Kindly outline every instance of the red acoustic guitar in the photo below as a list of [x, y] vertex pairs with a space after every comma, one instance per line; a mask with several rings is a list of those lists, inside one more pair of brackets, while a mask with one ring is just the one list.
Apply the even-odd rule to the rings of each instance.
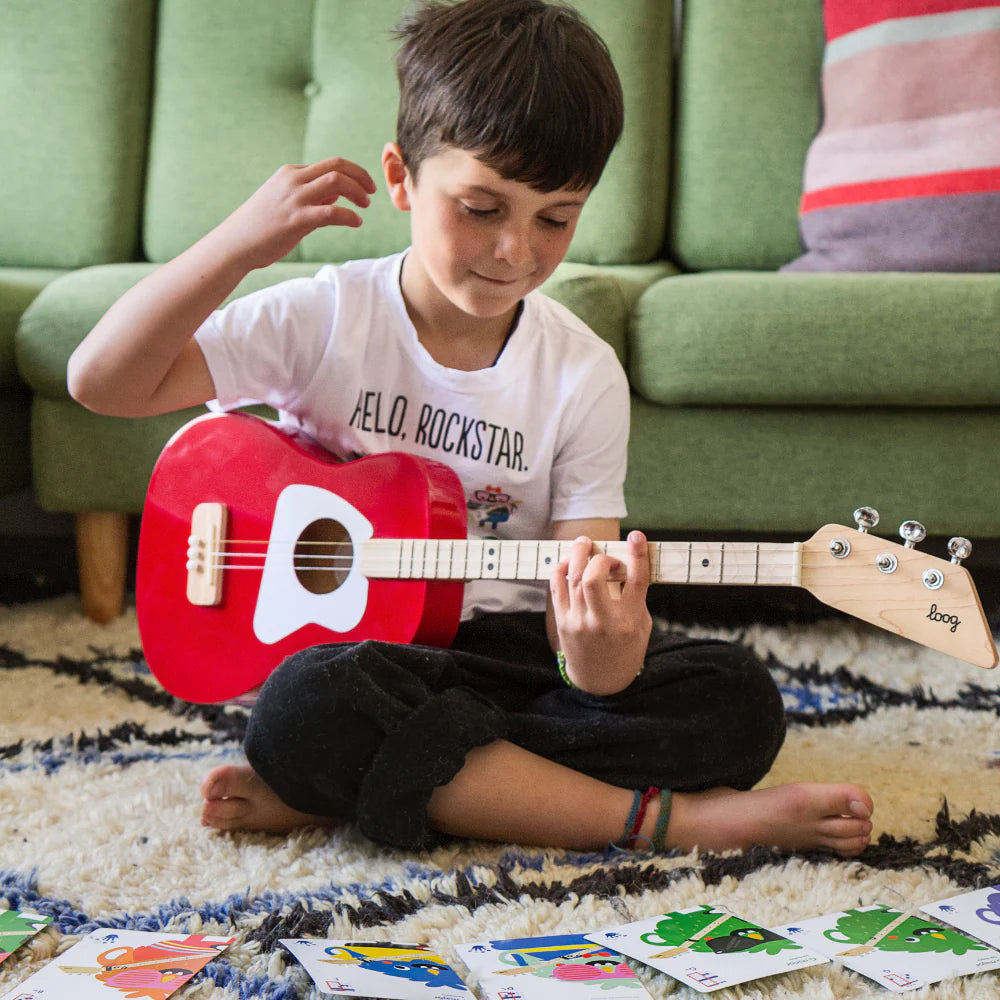
[[[215, 702], [235, 698], [260, 685], [283, 658], [312, 644], [366, 639], [448, 646], [458, 626], [464, 581], [483, 578], [546, 580], [571, 543], [466, 539], [466, 499], [456, 474], [440, 463], [393, 451], [343, 463], [303, 436], [291, 436], [266, 421], [244, 414], [209, 414], [186, 424], [168, 443], [154, 468], [141, 523], [136, 606], [144, 651], [151, 669], [167, 690], [191, 702]], [[998, 655], [972, 580], [960, 563], [970, 547], [964, 539], [952, 540], [953, 560], [932, 557], [911, 547], [923, 531], [915, 521], [904, 524], [905, 545], [889, 542], [868, 533], [878, 515], [864, 507], [856, 515], [860, 528], [826, 525], [804, 543], [650, 542], [652, 582], [799, 586], [832, 607], [981, 667], [995, 667]], [[624, 557], [624, 542], [600, 543], [611, 554]]]

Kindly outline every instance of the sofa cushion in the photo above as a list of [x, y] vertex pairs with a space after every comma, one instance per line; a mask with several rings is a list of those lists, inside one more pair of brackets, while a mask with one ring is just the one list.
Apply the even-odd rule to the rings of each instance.
[[629, 372], [635, 390], [651, 402], [673, 405], [847, 406], [854, 407], [967, 407], [1000, 405], [1000, 380], [996, 379], [997, 319], [1000, 314], [1000, 276], [944, 274], [780, 274], [753, 272], [719, 272], [673, 277], [657, 282], [639, 300], [631, 334]]
[[22, 384], [15, 361], [15, 336], [19, 320], [26, 309], [43, 288], [63, 272], [46, 269], [0, 267], [0, 389]]
[[854, 0], [825, 0], [826, 44], [822, 76], [824, 122], [806, 157], [800, 226], [806, 251], [788, 270], [1000, 271], [1000, 7], [977, 0], [889, 0], [861, 5]]
[[0, 266], [69, 267], [130, 259], [138, 246], [140, 193], [145, 157], [154, 0], [83, 0], [69, 4], [61, 0], [19, 0], [0, 4], [0, 132], [3, 144], [2, 196], [0, 200]]
[[804, 155], [816, 130], [819, 116], [818, 85], [823, 39], [819, 0], [738, 0], [684, 0], [679, 53], [675, 126], [670, 256], [688, 270], [723, 268], [775, 268], [802, 253], [796, 221]]
[[[863, 504], [873, 504], [881, 513], [878, 535], [891, 538], [900, 522], [913, 518], [925, 523], [930, 536], [964, 535], [975, 539], [997, 537], [997, 496], [1000, 491], [1000, 471], [990, 459], [990, 443], [1000, 437], [1000, 413], [995, 409], [937, 409], [814, 407], [791, 410], [781, 407], [662, 407], [637, 399], [633, 401], [626, 496], [627, 526], [670, 532], [683, 540], [713, 531], [718, 539], [760, 541], [764, 532], [792, 532], [802, 541], [827, 522], [853, 525], [852, 510]], [[944, 543], [930, 540], [922, 549], [946, 558]], [[975, 566], [988, 567], [992, 557], [977, 550]]]
[[[397, 90], [393, 59], [395, 44], [388, 33], [406, 5], [405, 0], [211, 0], [161, 0], [145, 237], [147, 258], [161, 262], [182, 251], [246, 199], [277, 167], [286, 162], [308, 162], [339, 154], [362, 163], [381, 187], [359, 230], [327, 229], [309, 236], [291, 255], [292, 260], [335, 261], [388, 254], [408, 244], [408, 219], [392, 207], [384, 193], [380, 165], [382, 145], [395, 137]], [[629, 0], [629, 17], [622, 17], [620, 0], [577, 0], [578, 7], [608, 42], [626, 89], [627, 130], [586, 210], [569, 258], [592, 263], [647, 261], [659, 254], [665, 229], [671, 14], [670, 0]]]
[[[116, 299], [158, 265], [138, 263], [109, 265], [83, 269], [66, 274], [45, 287], [24, 314], [17, 335], [17, 363], [23, 377], [36, 392], [51, 399], [67, 399], [66, 368], [70, 354]], [[614, 347], [624, 364], [629, 320], [633, 305], [645, 289], [674, 270], [670, 265], [660, 262], [647, 265], [608, 267], [563, 263], [545, 285], [543, 291], [569, 308]], [[315, 275], [319, 265], [308, 262], [280, 262], [271, 267], [249, 273], [229, 298], [237, 297], [289, 278]]]

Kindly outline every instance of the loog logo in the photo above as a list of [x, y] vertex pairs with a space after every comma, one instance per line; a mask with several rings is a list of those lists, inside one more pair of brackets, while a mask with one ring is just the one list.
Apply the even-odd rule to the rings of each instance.
[[961, 622], [957, 616], [939, 612], [936, 604], [932, 604], [929, 612], [926, 617], [930, 620], [950, 625], [950, 632], [955, 633]]

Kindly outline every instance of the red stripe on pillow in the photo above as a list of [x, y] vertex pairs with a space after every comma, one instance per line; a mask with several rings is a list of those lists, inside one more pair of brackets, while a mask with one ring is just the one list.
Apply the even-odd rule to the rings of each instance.
[[1000, 192], [1000, 167], [942, 173], [844, 185], [817, 190], [803, 195], [800, 208], [802, 214], [822, 209], [844, 205], [934, 196], [995, 192]]
[[824, 18], [827, 40], [829, 41], [851, 32], [886, 20], [954, 12], [970, 9], [1000, 6], [995, 0], [824, 0]]

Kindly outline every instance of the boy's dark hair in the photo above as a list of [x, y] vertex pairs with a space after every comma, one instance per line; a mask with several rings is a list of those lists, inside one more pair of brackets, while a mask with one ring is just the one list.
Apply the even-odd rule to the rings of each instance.
[[395, 30], [402, 43], [396, 61], [400, 90], [397, 138], [404, 162], [415, 178], [422, 161], [448, 145], [469, 151], [506, 179], [520, 180], [545, 193], [565, 187], [579, 191], [595, 185], [620, 134], [624, 118], [621, 85], [605, 44], [572, 7], [540, 0], [420, 0]]

